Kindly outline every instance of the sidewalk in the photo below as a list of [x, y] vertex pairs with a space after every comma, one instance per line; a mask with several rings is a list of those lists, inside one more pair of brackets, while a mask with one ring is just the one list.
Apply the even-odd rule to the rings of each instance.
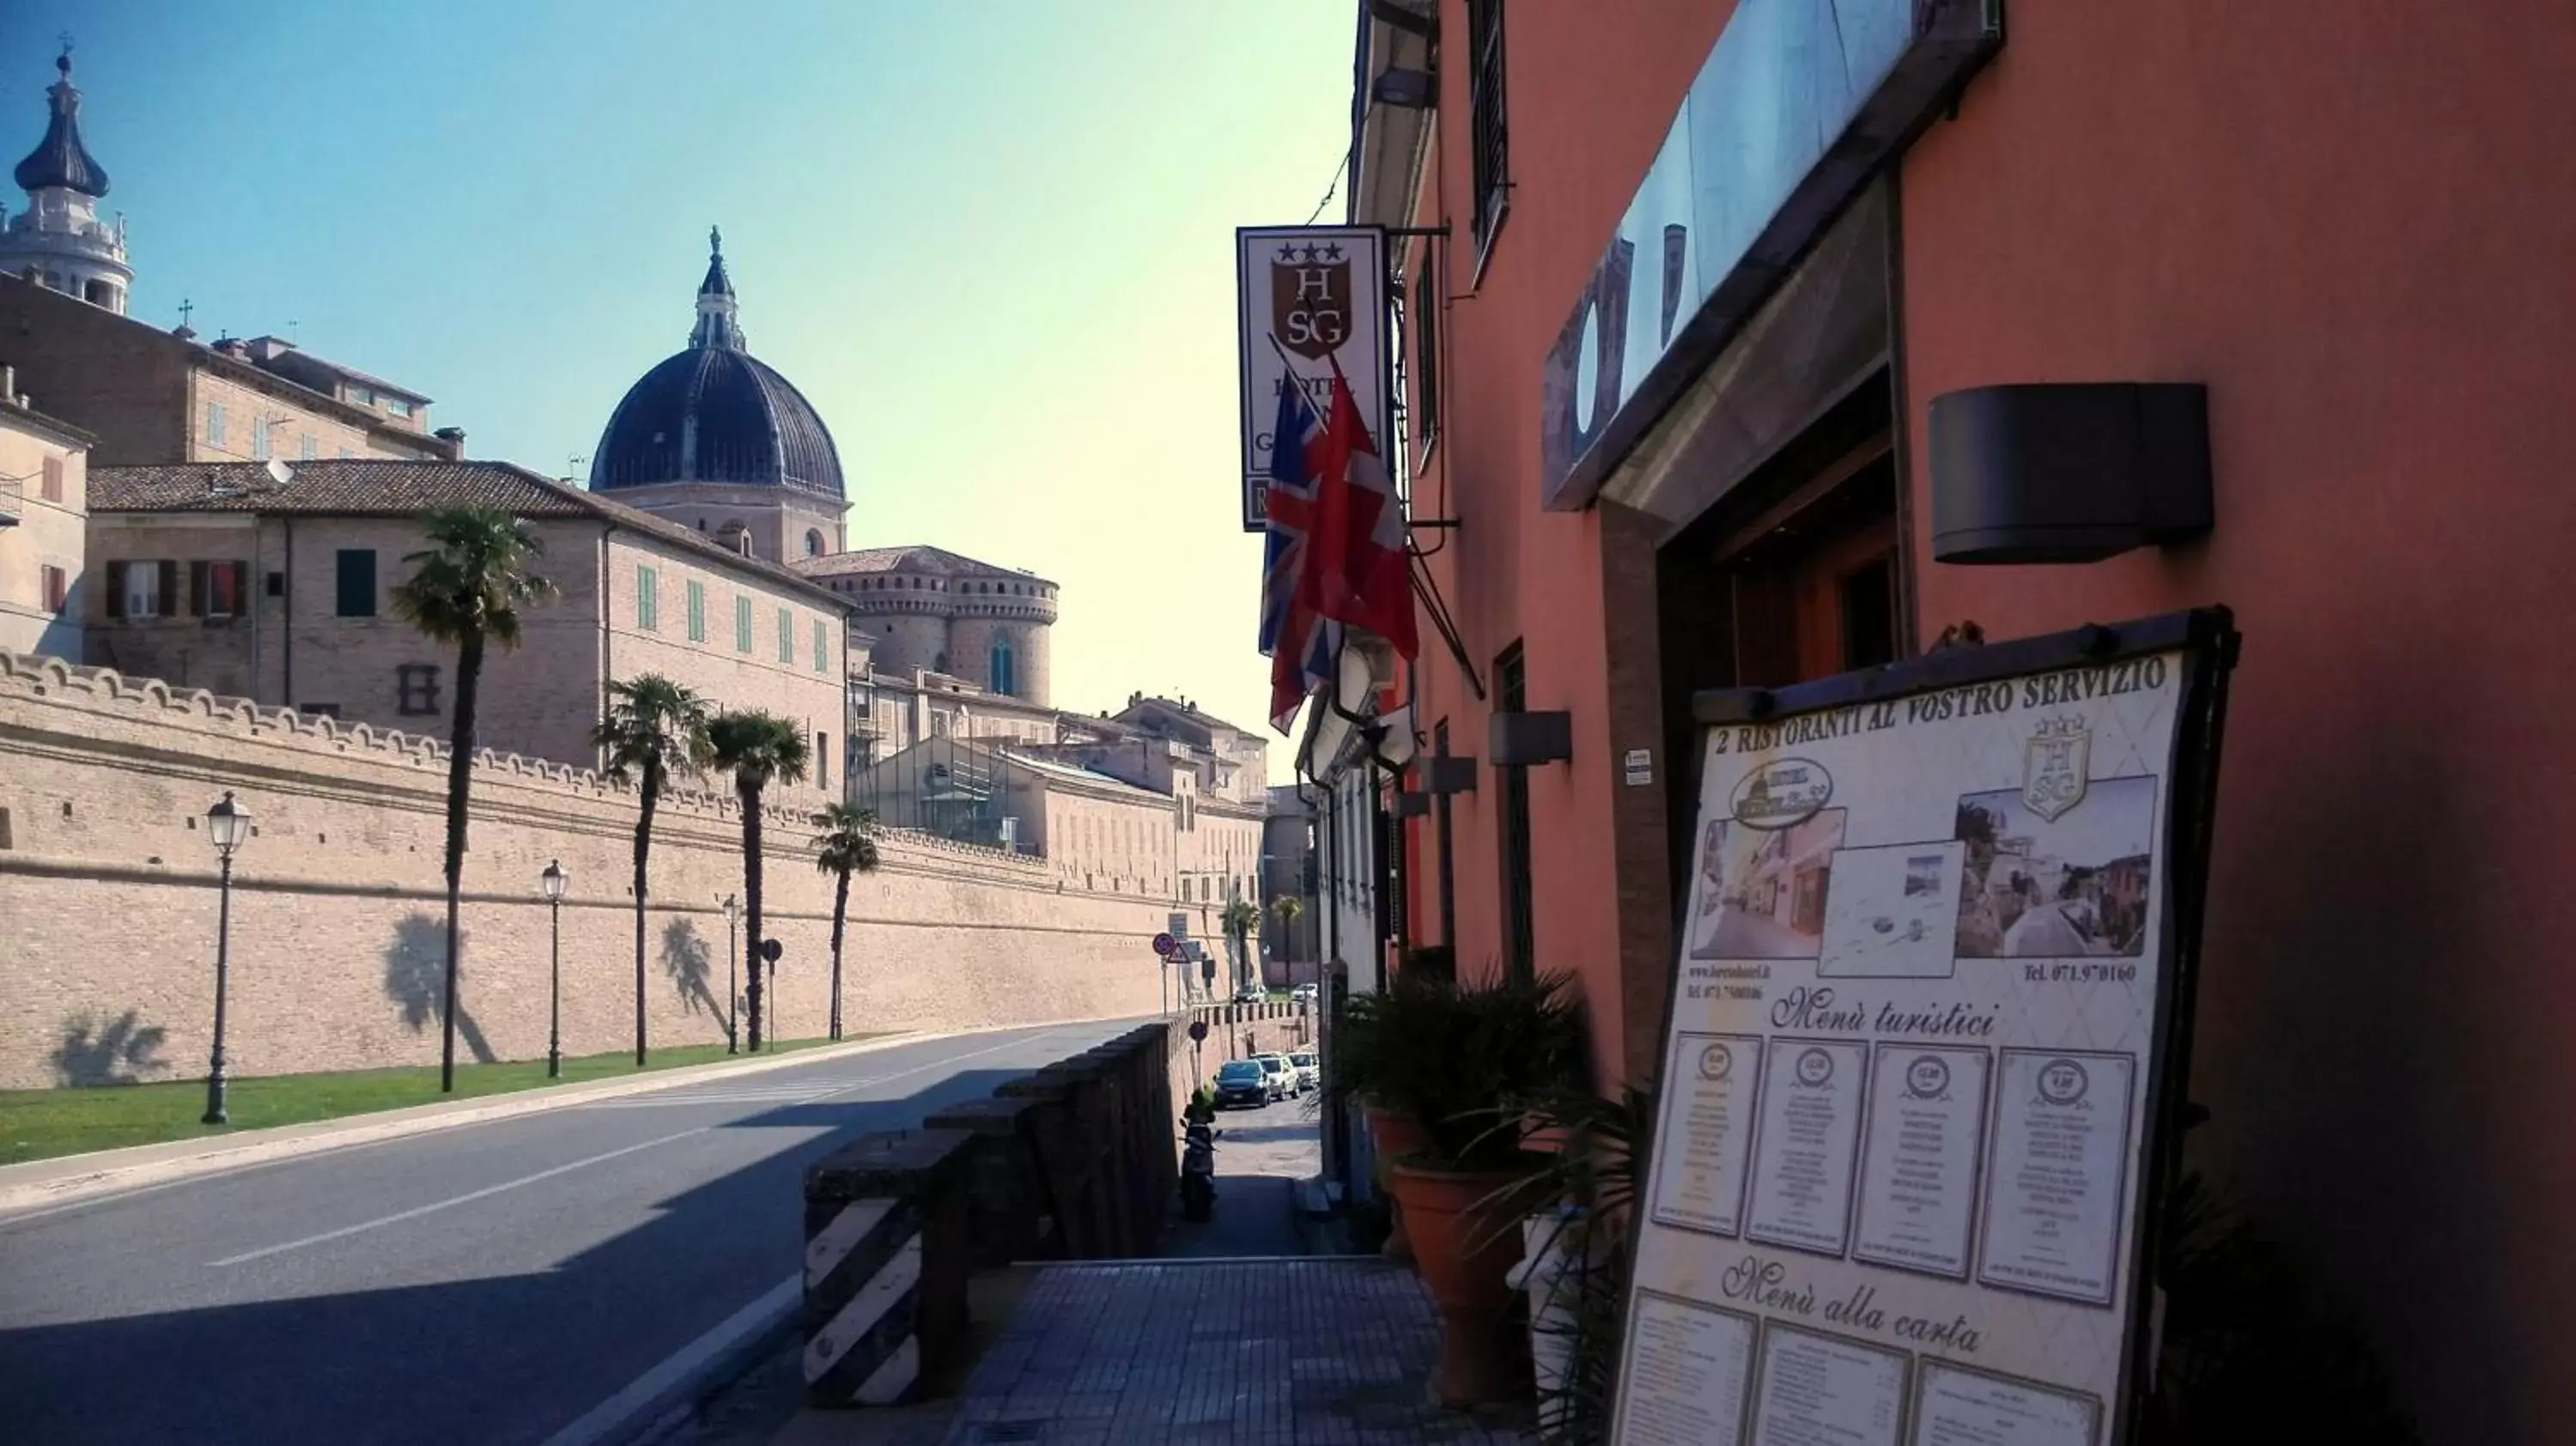
[[803, 1393], [797, 1352], [783, 1349], [656, 1446], [1255, 1446], [1459, 1443], [1463, 1446], [1515, 1446], [1526, 1439], [1510, 1429], [1431, 1405], [1425, 1387], [1438, 1346], [1438, 1318], [1413, 1273], [1371, 1257], [1319, 1256], [1325, 1228], [1298, 1211], [1299, 1186], [1319, 1170], [1319, 1128], [1306, 1099], [1220, 1115], [1218, 1205], [1209, 1223], [1173, 1222], [1158, 1260], [1045, 1263], [977, 1277], [971, 1305], [983, 1351], [961, 1380], [943, 1383], [947, 1398], [889, 1410], [801, 1411], [779, 1426]]

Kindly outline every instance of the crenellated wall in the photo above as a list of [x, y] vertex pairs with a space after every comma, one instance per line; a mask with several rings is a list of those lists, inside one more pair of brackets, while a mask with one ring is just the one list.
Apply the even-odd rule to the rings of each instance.
[[[447, 751], [441, 743], [27, 656], [0, 654], [0, 1087], [202, 1074], [209, 1043], [218, 874], [201, 816], [229, 788], [257, 825], [235, 860], [228, 1053], [239, 1075], [436, 1061], [444, 938], [443, 838]], [[1167, 900], [1088, 892], [1036, 861], [905, 834], [886, 835], [882, 870], [852, 880], [842, 997], [846, 1029], [937, 1029], [1152, 1013], [1161, 985], [1149, 938], [1166, 923]], [[629, 1048], [634, 1035], [633, 792], [583, 770], [486, 751], [474, 765], [473, 819], [463, 877], [459, 1057], [541, 1057], [546, 1048], [549, 917], [537, 880], [548, 860], [560, 860], [573, 882], [561, 911], [564, 1050], [577, 1054]], [[720, 899], [742, 889], [740, 809], [727, 789], [666, 797], [657, 815], [646, 923], [648, 1032], [658, 1044], [721, 1041], [729, 939]], [[764, 896], [785, 957], [777, 972], [787, 1036], [820, 1036], [827, 1020], [831, 881], [813, 866], [810, 816], [767, 809]]]

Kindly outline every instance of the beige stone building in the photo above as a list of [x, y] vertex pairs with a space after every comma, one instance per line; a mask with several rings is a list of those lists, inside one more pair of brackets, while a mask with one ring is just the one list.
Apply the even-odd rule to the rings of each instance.
[[935, 547], [919, 545], [865, 549], [797, 560], [796, 570], [849, 601], [857, 627], [872, 639], [874, 667], [898, 677], [927, 672], [954, 679], [998, 699], [1015, 699], [1041, 711], [1051, 704], [1051, 629], [1058, 616], [1058, 585], [1027, 571], [996, 566]]
[[846, 746], [847, 642], [840, 600], [784, 569], [613, 501], [505, 463], [321, 461], [272, 467], [240, 463], [94, 469], [90, 475], [88, 661], [122, 673], [407, 732], [446, 737], [454, 655], [393, 615], [389, 598], [425, 545], [418, 516], [427, 509], [466, 504], [497, 506], [530, 521], [545, 548], [540, 567], [560, 596], [526, 613], [522, 649], [488, 657], [478, 723], [483, 746], [587, 767], [607, 682], [655, 672], [687, 684], [723, 707], [766, 709], [798, 720], [813, 737], [819, 766], [807, 789], [837, 796]]
[[81, 608], [85, 598], [87, 451], [93, 439], [85, 432], [32, 408], [29, 398], [16, 391], [12, 369], [0, 365], [0, 652], [47, 653], [78, 659], [82, 650]]

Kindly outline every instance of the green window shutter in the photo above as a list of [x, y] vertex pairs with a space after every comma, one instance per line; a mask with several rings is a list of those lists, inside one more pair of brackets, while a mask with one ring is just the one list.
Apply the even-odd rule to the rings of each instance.
[[749, 654], [753, 646], [753, 604], [748, 597], [738, 597], [736, 603], [735, 632], [735, 645], [738, 652]]
[[688, 638], [691, 642], [700, 643], [706, 642], [705, 592], [703, 583], [696, 580], [687, 582], [686, 597]]
[[649, 566], [638, 565], [637, 571], [636, 616], [637, 626], [644, 630], [656, 630], [658, 623], [657, 577], [655, 569]]
[[826, 628], [824, 622], [817, 618], [812, 624], [813, 667], [817, 673], [827, 671], [827, 657]]
[[342, 549], [337, 551], [336, 602], [335, 613], [342, 617], [371, 617], [377, 615], [377, 553], [372, 549]]
[[783, 664], [792, 664], [794, 655], [793, 642], [793, 617], [789, 609], [782, 607], [778, 611], [778, 647], [779, 661]]

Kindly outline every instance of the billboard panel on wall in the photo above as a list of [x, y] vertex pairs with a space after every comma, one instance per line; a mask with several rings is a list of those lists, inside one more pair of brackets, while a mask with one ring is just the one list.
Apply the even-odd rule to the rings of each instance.
[[1262, 503], [1281, 388], [1292, 383], [1303, 388], [1321, 416], [1329, 407], [1331, 376], [1339, 367], [1383, 456], [1388, 445], [1391, 381], [1384, 232], [1374, 226], [1240, 227], [1237, 232], [1243, 525], [1246, 531], [1262, 531], [1267, 522]]

